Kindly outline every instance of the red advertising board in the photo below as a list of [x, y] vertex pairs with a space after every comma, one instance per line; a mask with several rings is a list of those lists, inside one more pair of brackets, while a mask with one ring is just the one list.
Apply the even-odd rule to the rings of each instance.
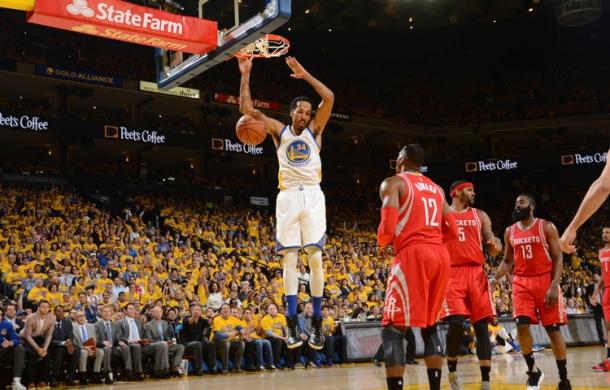
[[178, 15], [118, 0], [55, 0], [51, 1], [36, 1], [34, 11], [27, 17], [29, 22], [91, 35], [170, 50], [199, 54], [209, 52], [217, 47], [217, 22], [197, 18]]
[[[279, 102], [256, 99], [253, 99], [253, 105], [255, 108], [271, 110], [275, 111], [279, 111], [281, 107]], [[214, 93], [214, 101], [219, 103], [239, 105], [239, 96], [221, 93]]]

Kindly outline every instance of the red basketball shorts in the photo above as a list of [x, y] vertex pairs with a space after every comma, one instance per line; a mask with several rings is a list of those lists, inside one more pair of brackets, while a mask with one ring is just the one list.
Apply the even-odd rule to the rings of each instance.
[[529, 317], [532, 323], [538, 323], [540, 321], [543, 326], [562, 325], [567, 323], [567, 310], [563, 294], [558, 286], [558, 304], [550, 307], [546, 304], [545, 298], [551, 283], [552, 277], [550, 273], [540, 275], [530, 277], [514, 275], [513, 280], [513, 294], [514, 318], [523, 316]]
[[490, 290], [488, 278], [484, 271], [482, 265], [467, 265], [451, 267], [445, 300], [445, 304], [443, 305], [442, 316], [444, 318], [455, 315], [460, 315], [471, 318], [472, 324], [484, 319], [490, 319], [496, 315]]
[[406, 247], [397, 254], [393, 261], [387, 287], [382, 326], [393, 325], [397, 327], [416, 327], [425, 328], [433, 325], [438, 321], [444, 298], [449, 273], [450, 261], [449, 254], [443, 245], [420, 244]]

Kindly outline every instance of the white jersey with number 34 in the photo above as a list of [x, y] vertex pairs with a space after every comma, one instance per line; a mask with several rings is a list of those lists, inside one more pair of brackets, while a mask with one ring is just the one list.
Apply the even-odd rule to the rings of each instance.
[[278, 180], [280, 190], [303, 186], [319, 185], [322, 177], [321, 168], [320, 148], [317, 144], [314, 136], [309, 128], [304, 129], [300, 135], [296, 135], [290, 126], [286, 126], [282, 131], [279, 138], [279, 145], [276, 151], [279, 165]]

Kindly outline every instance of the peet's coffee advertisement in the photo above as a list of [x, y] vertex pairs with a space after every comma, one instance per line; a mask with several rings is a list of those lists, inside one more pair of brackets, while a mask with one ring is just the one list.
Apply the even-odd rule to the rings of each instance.
[[104, 138], [122, 141], [129, 141], [146, 144], [160, 145], [166, 143], [166, 135], [155, 130], [140, 130], [130, 129], [125, 126], [105, 125], [104, 128]]
[[608, 151], [598, 151], [600, 152], [584, 153], [579, 153], [563, 155], [561, 157], [561, 164], [564, 166], [582, 166], [604, 164], [606, 163], [608, 155]]
[[16, 115], [0, 111], [0, 127], [5, 128], [9, 128], [22, 130], [36, 132], [49, 132], [57, 129], [52, 129], [48, 119], [44, 119], [32, 114], [18, 114]]

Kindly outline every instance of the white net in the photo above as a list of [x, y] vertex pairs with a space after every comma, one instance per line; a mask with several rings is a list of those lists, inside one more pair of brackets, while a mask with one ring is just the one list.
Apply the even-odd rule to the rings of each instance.
[[266, 58], [277, 57], [286, 54], [290, 46], [289, 42], [286, 38], [272, 34], [267, 34], [267, 35], [246, 46], [237, 53], [236, 56], [241, 57], [257, 57]]

